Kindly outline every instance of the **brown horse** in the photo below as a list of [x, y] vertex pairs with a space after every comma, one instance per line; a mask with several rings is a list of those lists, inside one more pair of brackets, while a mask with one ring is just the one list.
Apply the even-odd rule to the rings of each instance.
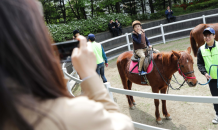
[[[197, 52], [200, 46], [202, 46], [205, 42], [204, 43], [203, 33], [204, 29], [208, 27], [212, 27], [215, 31], [215, 34], [218, 34], [218, 23], [214, 24], [200, 24], [193, 29], [192, 30], [190, 33], [190, 41], [193, 52], [195, 57], [197, 56]], [[218, 37], [215, 37], [215, 40], [218, 41]]]
[[[167, 82], [167, 79], [171, 79], [172, 75], [178, 70], [178, 65], [179, 65], [183, 74], [188, 77], [193, 79], [186, 79], [187, 84], [191, 87], [192, 87], [196, 86], [197, 82], [193, 70], [193, 60], [191, 54], [190, 56], [191, 50], [190, 46], [186, 51], [174, 51], [170, 52], [154, 53], [153, 57], [153, 61], [156, 63], [157, 67], [156, 69], [155, 65], [152, 72], [146, 75], [147, 78], [150, 84], [153, 93], [159, 93], [159, 91], [164, 94], [166, 93], [168, 85], [167, 85], [161, 77], [157, 69], [158, 67], [159, 70], [161, 74], [165, 79]], [[129, 68], [131, 60], [133, 53], [132, 51], [122, 53], [118, 58], [117, 61], [117, 65], [124, 89], [126, 89], [131, 90], [132, 84], [133, 83], [135, 83], [140, 85], [144, 85], [145, 84], [141, 84], [141, 77], [137, 74], [129, 73]], [[159, 99], [154, 99], [154, 101], [156, 108], [155, 113], [156, 117], [156, 121], [160, 124], [162, 123], [162, 119], [160, 118], [159, 107]], [[170, 115], [167, 111], [166, 104], [166, 100], [162, 100], [162, 108], [163, 114], [166, 118], [167, 119], [171, 119]], [[125, 95], [127, 96], [127, 98], [128, 102], [131, 109], [134, 109], [135, 101], [132, 96]]]

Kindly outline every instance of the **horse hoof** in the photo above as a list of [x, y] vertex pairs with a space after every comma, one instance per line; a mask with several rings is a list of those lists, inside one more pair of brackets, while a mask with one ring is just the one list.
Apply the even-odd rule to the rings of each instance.
[[169, 116], [170, 117], [166, 117], [167, 120], [171, 120], [173, 119]]
[[163, 125], [163, 121], [161, 120], [156, 122], [158, 123], [157, 124], [161, 125], [162, 123]]
[[136, 105], [135, 101], [134, 103], [133, 101], [133, 105]]
[[130, 109], [133, 110], [135, 109], [135, 106], [131, 106]]

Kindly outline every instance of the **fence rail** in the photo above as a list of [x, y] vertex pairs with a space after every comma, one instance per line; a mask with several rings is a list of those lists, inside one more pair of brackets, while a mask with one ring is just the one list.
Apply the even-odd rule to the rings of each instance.
[[[218, 97], [198, 96], [177, 95], [167, 94], [162, 94], [150, 93], [133, 91], [115, 88], [112, 88], [109, 82], [108, 82], [104, 84], [107, 89], [108, 89], [110, 98], [113, 100], [113, 92], [122, 94], [135, 96], [142, 97], [157, 99], [169, 100], [178, 101], [194, 102], [205, 103], [218, 103]], [[164, 33], [164, 27], [180, 23], [187, 22], [194, 20], [201, 19], [203, 20], [203, 23], [206, 23], [206, 19], [205, 18], [211, 17], [218, 16], [218, 12], [217, 14], [215, 14], [199, 17], [194, 18], [186, 20], [184, 20], [172, 23], [166, 24], [157, 26], [145, 29], [144, 28], [145, 31], [153, 29], [160, 28], [161, 34], [148, 38], [149, 39], [157, 38], [162, 36], [162, 39], [164, 44], [166, 43], [165, 38], [166, 35], [169, 35], [184, 31], [187, 31], [193, 29], [193, 27], [168, 33]], [[131, 33], [127, 33], [124, 35], [120, 36], [110, 39], [100, 42], [100, 44], [103, 44], [109, 41], [115, 40], [124, 37], [126, 37], [127, 44], [125, 45], [120, 46], [105, 52], [106, 54], [108, 53], [127, 46], [129, 51], [131, 50], [130, 45], [132, 45], [133, 44], [129, 42], [129, 35], [131, 35]], [[133, 122], [134, 126], [141, 129], [152, 130], [167, 130], [165, 129], [156, 127], [143, 124], [137, 122]], [[74, 77], [70, 74], [68, 74], [66, 69], [65, 66], [65, 62], [62, 66], [63, 73], [69, 78], [72, 80], [73, 80], [78, 83], [79, 83], [83, 82], [79, 79]], [[68, 90], [71, 91], [71, 88], [70, 90], [68, 86]]]

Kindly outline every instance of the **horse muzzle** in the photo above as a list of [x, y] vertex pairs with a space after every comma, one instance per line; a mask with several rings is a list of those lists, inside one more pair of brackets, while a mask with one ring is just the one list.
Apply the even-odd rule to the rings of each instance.
[[196, 82], [191, 81], [187, 81], [187, 83], [189, 86], [190, 87], [195, 87], [197, 85], [198, 81], [196, 79]]

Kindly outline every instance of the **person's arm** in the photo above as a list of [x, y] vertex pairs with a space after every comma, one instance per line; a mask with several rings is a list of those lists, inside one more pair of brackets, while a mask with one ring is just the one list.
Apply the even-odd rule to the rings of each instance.
[[137, 35], [133, 33], [132, 37], [133, 41], [139, 44], [141, 43], [141, 34], [138, 34], [138, 37]]
[[197, 64], [198, 68], [202, 75], [205, 75], [207, 72], [205, 68], [205, 64], [202, 56], [200, 48], [199, 47], [197, 54]]
[[171, 11], [171, 14], [173, 14], [173, 11]]
[[107, 59], [106, 55], [102, 46], [101, 44], [102, 52], [102, 56], [105, 61], [106, 64], [108, 62]]
[[120, 28], [122, 28], [122, 25], [119, 21], [120, 25]]

